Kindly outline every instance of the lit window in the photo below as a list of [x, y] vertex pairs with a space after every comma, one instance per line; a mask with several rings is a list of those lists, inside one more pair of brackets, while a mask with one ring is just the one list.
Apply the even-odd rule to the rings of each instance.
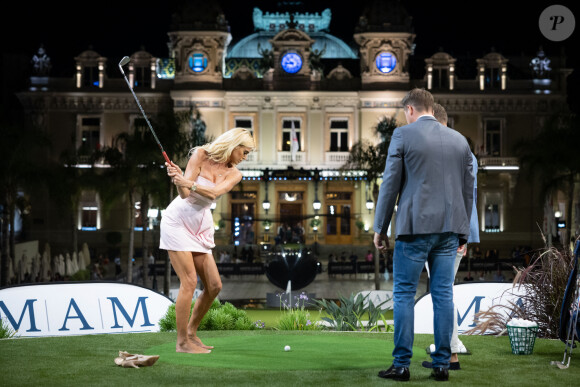
[[344, 118], [336, 119], [332, 118], [330, 122], [330, 143], [329, 152], [348, 152], [348, 119]]
[[292, 151], [292, 136], [293, 128], [296, 135], [297, 145], [298, 148], [297, 151], [301, 151], [301, 120], [293, 118], [285, 119], [282, 124], [282, 151]]
[[245, 116], [236, 116], [234, 120], [235, 122], [234, 127], [247, 129], [252, 133], [252, 137], [254, 135], [253, 130], [253, 117]]
[[81, 194], [81, 198], [79, 208], [79, 220], [78, 229], [85, 231], [95, 231], [100, 228], [99, 223], [99, 214], [98, 201], [97, 196], [95, 192], [86, 191]]
[[503, 120], [501, 119], [485, 119], [484, 131], [485, 135], [484, 137], [485, 141], [485, 154], [488, 156], [501, 157], [501, 136]]

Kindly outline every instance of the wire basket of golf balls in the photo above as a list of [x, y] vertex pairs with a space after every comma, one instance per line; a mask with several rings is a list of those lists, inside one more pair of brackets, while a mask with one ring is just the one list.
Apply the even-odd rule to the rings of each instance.
[[538, 330], [538, 327], [537, 323], [526, 320], [515, 318], [510, 321], [507, 325], [507, 327], [512, 353], [518, 355], [528, 355], [532, 354]]

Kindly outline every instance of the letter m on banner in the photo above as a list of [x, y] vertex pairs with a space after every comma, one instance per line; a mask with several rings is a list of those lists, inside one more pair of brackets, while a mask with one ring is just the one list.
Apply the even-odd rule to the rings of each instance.
[[125, 319], [132, 328], [134, 324], [138, 313], [141, 306], [143, 313], [143, 318], [144, 322], [141, 326], [143, 327], [148, 326], [155, 326], [149, 320], [147, 308], [145, 301], [148, 297], [139, 297], [132, 317], [131, 318], [117, 297], [106, 297], [111, 301], [112, 305], [115, 324], [110, 328], [123, 328], [118, 322], [117, 315], [117, 309], [119, 310]]
[[38, 299], [28, 299], [25, 303], [19, 318], [18, 323], [14, 318], [8, 309], [3, 301], [0, 301], [0, 310], [2, 311], [2, 315], [0, 315], [0, 319], [4, 315], [12, 326], [15, 331], [18, 331], [23, 320], [25, 314], [28, 309], [29, 316], [30, 327], [26, 332], [40, 332], [40, 330], [36, 328], [36, 324], [34, 312], [34, 303]]

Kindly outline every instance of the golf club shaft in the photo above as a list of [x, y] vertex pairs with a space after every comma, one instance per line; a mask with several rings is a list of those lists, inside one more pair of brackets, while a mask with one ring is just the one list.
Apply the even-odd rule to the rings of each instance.
[[141, 112], [147, 123], [150, 130], [154, 137], [154, 138], [158, 145], [166, 161], [171, 164], [171, 162], [163, 148], [157, 136], [140, 103], [138, 98], [135, 93], [130, 83], [123, 70], [122, 69], [121, 65], [119, 65], [119, 67], [128, 86]]

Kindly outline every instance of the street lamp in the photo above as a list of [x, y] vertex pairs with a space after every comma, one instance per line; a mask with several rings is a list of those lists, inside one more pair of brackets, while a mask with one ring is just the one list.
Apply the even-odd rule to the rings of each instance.
[[267, 215], [270, 208], [270, 203], [268, 199], [268, 192], [269, 174], [269, 170], [267, 167], [264, 172], [265, 188], [265, 198], [263, 202], [262, 203], [262, 207]]
[[368, 208], [369, 213], [369, 215], [374, 207], [374, 202], [370, 199], [369, 192], [369, 185], [367, 182], [366, 187], [366, 198], [367, 196], [366, 205], [367, 210]]
[[369, 197], [366, 202], [366, 208], [368, 209], [369, 213], [369, 215], [374, 207], [374, 203]]
[[315, 173], [314, 177], [315, 181], [315, 198], [312, 205], [315, 212], [316, 214], [321, 208], [321, 203], [318, 198], [318, 184], [319, 176], [318, 169], [315, 169]]

